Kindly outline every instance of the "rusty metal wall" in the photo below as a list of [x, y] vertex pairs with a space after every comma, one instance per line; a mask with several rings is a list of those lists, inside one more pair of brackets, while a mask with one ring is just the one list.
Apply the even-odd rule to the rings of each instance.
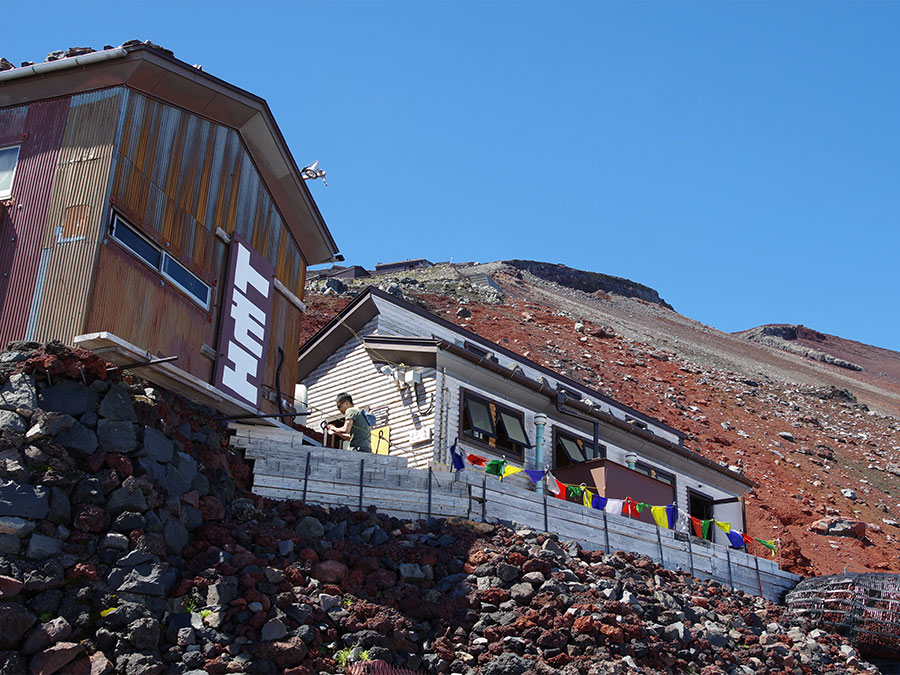
[[112, 189], [112, 201], [135, 225], [148, 232], [167, 251], [208, 283], [222, 278], [224, 257], [214, 231], [220, 227], [229, 234], [236, 232], [243, 236], [275, 266], [277, 278], [302, 298], [305, 271], [301, 253], [286, 227], [237, 132], [182, 110], [130, 91]]
[[[284, 350], [284, 360], [280, 376], [280, 383], [283, 398], [292, 401], [297, 380], [297, 351], [299, 347], [299, 330], [302, 313], [279, 292], [274, 290], [269, 343], [263, 383], [274, 391], [278, 361], [278, 346]], [[267, 412], [277, 412], [277, 405], [265, 402], [264, 407]]]
[[61, 98], [0, 111], [0, 147], [19, 143], [19, 151], [10, 200], [0, 207], [0, 345], [5, 345], [9, 340], [26, 338], [30, 310], [33, 304], [40, 257], [58, 154], [69, 105], [68, 98]]
[[83, 332], [96, 260], [100, 227], [107, 207], [106, 197], [119, 111], [124, 92], [124, 88], [112, 88], [74, 96], [71, 100], [56, 169], [43, 243], [46, 267], [39, 305], [36, 312], [34, 338], [38, 340], [60, 339], [69, 343], [74, 336]]
[[184, 294], [162, 279], [160, 275], [110, 237], [100, 248], [93, 295], [85, 327], [86, 332], [109, 331], [136, 345], [165, 356], [178, 355], [177, 366], [207, 382], [211, 380], [213, 362], [200, 354], [201, 344], [215, 345], [215, 329], [209, 314]]

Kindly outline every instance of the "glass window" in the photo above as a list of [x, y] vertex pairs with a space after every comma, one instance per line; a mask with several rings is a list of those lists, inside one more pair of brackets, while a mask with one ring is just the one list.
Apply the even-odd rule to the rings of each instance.
[[164, 254], [163, 259], [163, 266], [162, 270], [165, 276], [198, 301], [204, 308], [208, 308], [209, 300], [210, 288], [195, 275], [168, 254]]
[[161, 256], [161, 252], [154, 246], [116, 215], [113, 219], [113, 224], [111, 230], [112, 236], [135, 254], [157, 270], [159, 269]]
[[465, 399], [465, 404], [469, 422], [471, 429], [490, 436], [495, 436], [495, 429], [489, 405], [487, 402], [472, 397], [467, 395]]
[[558, 434], [557, 444], [562, 451], [567, 455], [571, 462], [575, 463], [586, 462], [586, 457], [577, 439], [572, 438], [562, 434]]
[[675, 476], [671, 474], [644, 463], [642, 462], [637, 462], [635, 470], [659, 481], [674, 486], [675, 484]]
[[4, 199], [11, 196], [11, 190], [17, 164], [17, 160], [19, 152], [19, 146], [14, 146], [0, 149], [0, 198]]
[[502, 425], [509, 440], [517, 444], [527, 447], [532, 447], [528, 438], [522, 424], [521, 418], [513, 412], [498, 408], [498, 414]]

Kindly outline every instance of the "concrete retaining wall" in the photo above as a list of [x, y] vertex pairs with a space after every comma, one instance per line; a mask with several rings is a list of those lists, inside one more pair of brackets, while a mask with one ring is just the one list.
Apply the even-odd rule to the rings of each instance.
[[371, 455], [304, 445], [300, 435], [273, 435], [271, 431], [245, 425], [232, 425], [236, 432], [232, 445], [244, 449], [247, 459], [254, 461], [254, 493], [277, 499], [300, 499], [325, 506], [347, 506], [354, 509], [375, 506], [379, 511], [407, 519], [453, 516], [495, 522], [517, 523], [538, 530], [555, 532], [563, 539], [576, 540], [586, 548], [631, 551], [662, 561], [664, 567], [691, 570], [698, 578], [711, 578], [738, 589], [778, 601], [802, 578], [779, 568], [776, 562], [618, 515], [608, 514], [541, 494], [469, 469], [457, 473], [441, 470], [410, 469], [404, 457]]

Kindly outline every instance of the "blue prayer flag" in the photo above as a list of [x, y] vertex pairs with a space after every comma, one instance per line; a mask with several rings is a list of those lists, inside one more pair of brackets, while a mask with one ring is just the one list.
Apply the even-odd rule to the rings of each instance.
[[731, 543], [731, 546], [736, 549], [744, 549], [744, 540], [743, 536], [740, 532], [735, 530], [728, 531], [726, 534]]
[[593, 495], [591, 507], [598, 510], [604, 510], [607, 504], [607, 498], [597, 495]]
[[528, 476], [531, 481], [536, 484], [542, 480], [546, 474], [546, 470], [541, 470], [525, 469], [524, 471]]
[[464, 460], [461, 454], [457, 450], [455, 443], [450, 446], [450, 451], [452, 459], [452, 463], [453, 469], [457, 471], [462, 470], [465, 468]]

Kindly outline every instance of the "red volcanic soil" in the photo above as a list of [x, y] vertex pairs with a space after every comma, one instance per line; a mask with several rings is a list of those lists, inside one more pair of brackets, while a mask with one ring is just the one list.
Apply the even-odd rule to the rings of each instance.
[[[900, 571], [900, 529], [882, 520], [900, 520], [900, 477], [884, 470], [896, 462], [900, 473], [900, 427], [896, 418], [869, 411], [843, 389], [849, 380], [835, 367], [783, 353], [722, 333], [647, 302], [568, 293], [503, 271], [493, 276], [507, 294], [501, 304], [466, 303], [472, 318], [456, 319], [457, 300], [447, 295], [416, 293], [431, 311], [513, 351], [643, 411], [688, 434], [686, 446], [712, 460], [743, 466], [744, 473], [761, 485], [747, 496], [747, 530], [755, 538], [780, 540], [781, 566], [798, 574], [817, 575], [851, 571]], [[302, 339], [309, 337], [349, 302], [349, 297], [308, 294]], [[823, 536], [810, 531], [810, 525], [824, 516], [838, 516], [867, 523], [865, 538]], [[841, 343], [844, 352], [826, 351], [867, 368], [862, 355], [878, 349], [827, 336], [830, 344]], [[899, 409], [898, 400], [878, 388], [879, 400]], [[856, 392], [862, 402], [873, 389], [863, 387]], [[840, 494], [843, 487], [856, 492], [854, 501]], [[573, 330], [576, 318], [584, 322], [584, 333]], [[789, 431], [793, 442], [778, 435]], [[809, 345], [825, 351], [821, 343]]]

